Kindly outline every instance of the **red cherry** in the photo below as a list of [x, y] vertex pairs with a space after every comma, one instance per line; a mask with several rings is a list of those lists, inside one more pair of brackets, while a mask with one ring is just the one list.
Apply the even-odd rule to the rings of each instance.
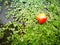
[[47, 16], [44, 14], [38, 14], [36, 17], [37, 21], [41, 24], [45, 23], [47, 19]]

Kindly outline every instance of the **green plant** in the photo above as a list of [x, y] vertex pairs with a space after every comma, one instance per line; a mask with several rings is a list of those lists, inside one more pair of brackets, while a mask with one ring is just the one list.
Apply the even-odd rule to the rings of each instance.
[[[23, 0], [19, 1], [21, 0], [17, 1], [19, 0], [12, 0], [11, 4], [8, 6], [9, 5], [4, 5], [6, 6], [5, 10], [6, 8], [7, 12], [5, 12], [7, 16], [6, 15], [7, 20], [10, 16], [13, 18], [13, 22], [10, 22], [12, 21], [5, 23], [7, 24], [3, 25], [5, 26], [0, 29], [5, 28], [2, 30], [4, 31], [2, 32], [7, 31], [6, 33], [10, 32], [9, 33], [9, 36], [8, 34], [7, 39], [6, 41], [11, 42], [10, 45], [60, 45], [60, 38], [59, 40], [60, 36], [60, 18], [59, 20], [60, 16], [60, 11], [59, 7], [60, 9], [59, 1], [57, 0], [42, 0], [44, 1], [40, 0], [25, 0], [27, 1]], [[36, 20], [36, 14], [38, 14], [39, 13], [46, 13], [48, 17], [47, 22], [42, 25], [39, 24]]]

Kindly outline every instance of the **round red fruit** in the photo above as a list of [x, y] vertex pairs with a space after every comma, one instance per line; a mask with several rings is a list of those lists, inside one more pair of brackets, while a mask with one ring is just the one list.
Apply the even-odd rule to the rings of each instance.
[[44, 13], [42, 14], [38, 14], [36, 17], [37, 21], [41, 24], [45, 23], [47, 19], [47, 17]]

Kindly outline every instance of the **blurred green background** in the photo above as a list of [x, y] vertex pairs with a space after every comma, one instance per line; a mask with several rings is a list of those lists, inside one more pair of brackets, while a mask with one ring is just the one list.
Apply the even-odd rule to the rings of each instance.
[[[60, 45], [60, 0], [0, 0], [0, 45]], [[36, 15], [39, 13], [45, 13], [48, 17], [48, 18], [46, 22], [47, 23], [42, 24], [42, 25], [37, 22], [36, 17]]]

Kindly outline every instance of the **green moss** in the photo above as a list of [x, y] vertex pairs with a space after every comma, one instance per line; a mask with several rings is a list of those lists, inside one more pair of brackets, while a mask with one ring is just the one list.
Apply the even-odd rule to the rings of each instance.
[[[8, 15], [5, 17], [13, 16], [11, 17], [15, 20], [12, 22], [7, 22], [7, 24], [5, 24], [3, 28], [5, 29], [3, 30], [11, 30], [12, 32], [12, 34], [7, 37], [9, 43], [10, 40], [11, 42], [12, 40], [11, 45], [60, 45], [60, 38], [59, 40], [60, 36], [60, 18], [59, 20], [60, 16], [60, 11], [59, 13], [60, 9], [59, 11], [60, 6], [59, 5], [59, 1], [53, 0], [42, 0], [44, 1], [40, 0], [25, 0], [27, 1], [23, 0], [19, 1], [15, 0], [13, 0], [10, 5], [10, 6], [6, 5], [6, 7], [9, 6], [7, 7], [9, 8], [5, 8], [9, 11], [5, 13]], [[35, 16], [39, 13], [46, 13], [49, 19], [45, 22], [47, 23], [42, 24], [42, 25], [37, 22], [35, 18], [37, 17]], [[18, 22], [20, 23], [15, 23]]]

